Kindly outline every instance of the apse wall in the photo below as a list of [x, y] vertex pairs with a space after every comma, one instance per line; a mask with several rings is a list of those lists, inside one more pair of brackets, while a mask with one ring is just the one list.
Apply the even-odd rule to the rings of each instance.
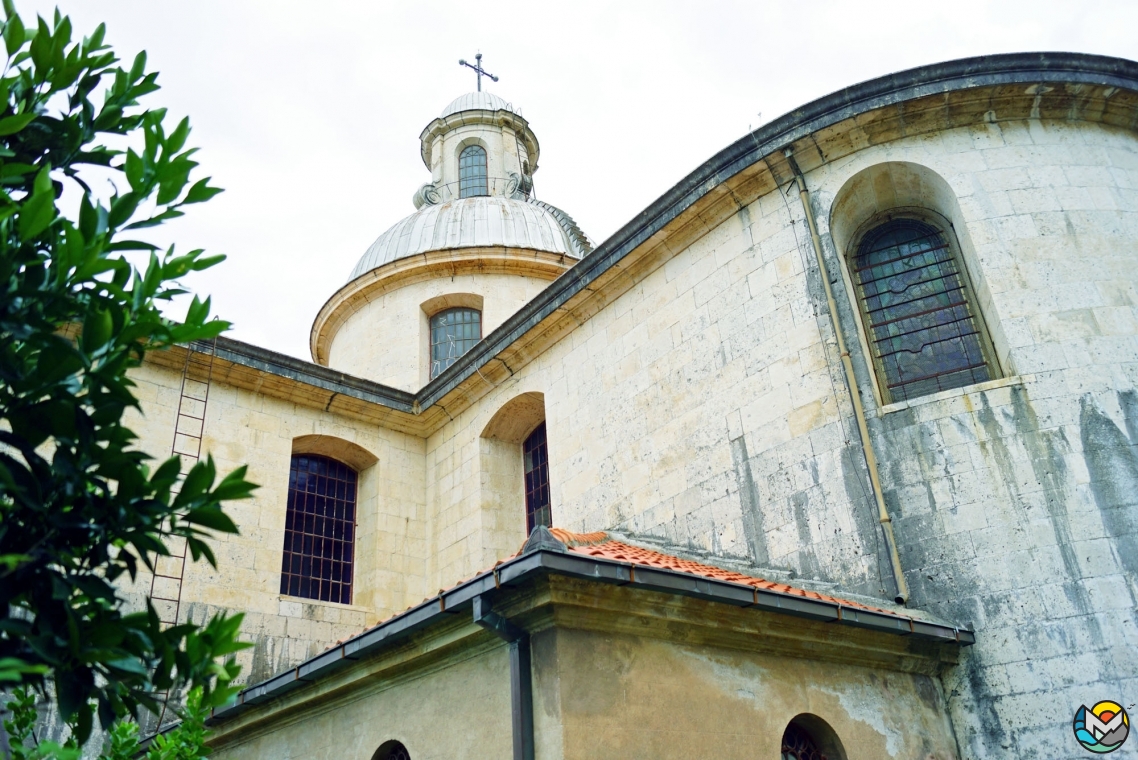
[[[946, 678], [955, 728], [967, 756], [1045, 757], [1055, 722], [1105, 688], [1128, 694], [1135, 686], [1136, 519], [1138, 418], [1138, 194], [1138, 146], [1132, 133], [1088, 123], [1032, 120], [959, 128], [868, 147], [807, 173], [832, 279], [871, 429], [914, 605], [977, 628], [979, 642]], [[485, 565], [511, 530], [525, 537], [520, 506], [516, 526], [485, 525], [479, 497], [479, 433], [498, 409], [522, 392], [544, 393], [555, 525], [578, 531], [610, 529], [820, 581], [882, 598], [892, 596], [889, 569], [810, 239], [795, 193], [772, 192], [748, 203], [689, 247], [671, 251], [665, 262], [461, 414], [427, 441], [427, 505], [434, 525], [431, 573], [441, 582], [467, 575]], [[848, 240], [862, 220], [835, 215], [834, 201], [858, 173], [886, 163], [909, 164], [938, 191], [920, 203], [950, 224], [1000, 355], [998, 380], [887, 406], [879, 403], [844, 273], [846, 251], [835, 250], [833, 234]]]

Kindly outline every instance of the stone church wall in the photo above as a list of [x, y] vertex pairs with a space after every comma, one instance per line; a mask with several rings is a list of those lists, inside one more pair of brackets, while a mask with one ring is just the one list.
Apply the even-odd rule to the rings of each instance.
[[[424, 583], [427, 552], [422, 439], [215, 382], [210, 391], [202, 452], [214, 455], [220, 476], [243, 464], [249, 464], [248, 479], [261, 485], [252, 499], [230, 503], [226, 511], [240, 527], [240, 536], [219, 536], [211, 542], [219, 564], [216, 571], [203, 561], [188, 565], [182, 590], [182, 615], [200, 623], [220, 610], [245, 612], [243, 635], [256, 646], [240, 654], [244, 680], [256, 683], [321, 651], [330, 644], [409, 606], [428, 593]], [[289, 472], [294, 439], [317, 435], [358, 445], [379, 459], [360, 473], [357, 504], [358, 522], [354, 604], [342, 605], [284, 597], [279, 593]], [[145, 414], [129, 420], [145, 451], [164, 457], [170, 449], [181, 381], [180, 373], [149, 362], [131, 374]], [[150, 592], [150, 575], [144, 572], [129, 592], [138, 603]]]
[[[948, 677], [950, 706], [966, 756], [1045, 757], [1054, 731], [1077, 706], [1135, 688], [1135, 535], [1138, 323], [1135, 319], [1138, 156], [1133, 135], [1102, 126], [1036, 121], [965, 128], [869, 147], [807, 175], [830, 266], [912, 592], [911, 604], [977, 627], [979, 643]], [[612, 529], [841, 585], [844, 590], [891, 597], [891, 581], [843, 375], [801, 209], [793, 192], [762, 196], [686, 250], [682, 250], [427, 441], [428, 510], [438, 525], [432, 574], [443, 583], [477, 570], [509, 541], [485, 528], [478, 504], [478, 434], [497, 409], [523, 391], [545, 394], [555, 523], [573, 530]], [[938, 210], [953, 222], [1006, 376], [990, 384], [882, 408], [877, 401], [829, 230], [831, 203], [856, 172], [883, 162], [911, 162], [944, 179], [959, 209]]]

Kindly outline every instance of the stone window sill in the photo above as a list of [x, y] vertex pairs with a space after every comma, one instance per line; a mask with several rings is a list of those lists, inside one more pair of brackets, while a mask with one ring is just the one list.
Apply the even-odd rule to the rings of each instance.
[[279, 601], [281, 602], [279, 614], [291, 617], [301, 617], [303, 612], [299, 611], [295, 616], [286, 612], [286, 604], [291, 603], [305, 605], [311, 605], [349, 611], [356, 611], [366, 613], [371, 611], [369, 608], [352, 604], [342, 604], [307, 598], [279, 595]]
[[879, 410], [881, 415], [892, 413], [936, 402], [1013, 386], [1022, 386], [1033, 379], [1033, 375], [1016, 375], [962, 387], [899, 402], [883, 405]]

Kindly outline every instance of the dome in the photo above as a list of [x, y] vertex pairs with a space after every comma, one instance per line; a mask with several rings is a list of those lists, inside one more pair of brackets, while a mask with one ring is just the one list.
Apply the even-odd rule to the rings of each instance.
[[393, 261], [418, 254], [441, 249], [500, 246], [544, 251], [578, 258], [588, 250], [578, 252], [583, 244], [571, 237], [576, 225], [567, 230], [564, 225], [573, 223], [560, 220], [555, 212], [565, 215], [554, 207], [531, 201], [491, 196], [482, 196], [451, 201], [437, 205], [428, 205], [397, 223], [378, 238], [368, 249], [352, 271], [350, 280]]
[[445, 118], [452, 114], [469, 110], [488, 110], [492, 111], [503, 110], [514, 112], [512, 105], [500, 97], [485, 91], [466, 93], [453, 101], [440, 113], [440, 118]]

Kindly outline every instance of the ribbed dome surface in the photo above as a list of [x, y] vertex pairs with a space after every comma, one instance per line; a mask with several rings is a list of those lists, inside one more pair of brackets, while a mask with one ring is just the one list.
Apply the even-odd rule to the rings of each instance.
[[504, 246], [552, 252], [577, 257], [574, 249], [561, 225], [553, 214], [540, 206], [528, 202], [501, 197], [483, 196], [452, 201], [438, 205], [428, 205], [394, 225], [374, 242], [353, 269], [349, 280], [393, 261], [420, 253], [451, 248]]
[[444, 118], [452, 114], [467, 110], [489, 110], [494, 111], [503, 109], [513, 112], [512, 105], [500, 97], [488, 92], [483, 91], [467, 93], [457, 98], [448, 105], [439, 116]]

